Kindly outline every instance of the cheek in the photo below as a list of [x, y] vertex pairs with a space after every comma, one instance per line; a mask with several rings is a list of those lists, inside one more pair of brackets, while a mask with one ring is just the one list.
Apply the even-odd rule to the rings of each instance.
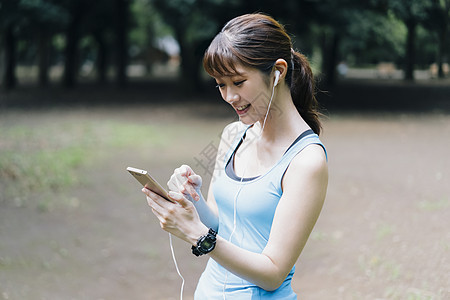
[[265, 85], [261, 83], [259, 84], [252, 85], [248, 87], [243, 94], [244, 97], [246, 97], [246, 100], [259, 106], [263, 105], [267, 102], [269, 101], [266, 99], [270, 97], [270, 95], [267, 95], [267, 91], [268, 91]]
[[267, 95], [266, 91], [263, 89], [258, 89], [260, 90], [255, 90], [251, 93], [247, 94], [248, 98], [248, 101], [251, 102], [254, 107], [265, 107], [267, 104], [270, 98], [270, 95]]

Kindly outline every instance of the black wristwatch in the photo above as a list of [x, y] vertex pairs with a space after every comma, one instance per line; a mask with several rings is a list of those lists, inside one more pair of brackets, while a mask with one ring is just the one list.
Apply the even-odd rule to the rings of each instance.
[[206, 235], [202, 236], [198, 239], [197, 244], [196, 246], [192, 246], [192, 253], [197, 256], [200, 256], [206, 254], [210, 252], [215, 248], [216, 242], [216, 234], [217, 234], [211, 227]]

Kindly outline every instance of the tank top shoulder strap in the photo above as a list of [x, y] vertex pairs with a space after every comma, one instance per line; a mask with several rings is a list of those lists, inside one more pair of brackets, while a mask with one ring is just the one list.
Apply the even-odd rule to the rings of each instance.
[[237, 123], [236, 126], [238, 126], [237, 132], [236, 136], [230, 145], [228, 150], [224, 158], [224, 163], [226, 164], [239, 146], [243, 141], [246, 135], [248, 130], [253, 126], [251, 125], [247, 126], [247, 125], [242, 126]]
[[311, 130], [307, 130], [299, 136], [296, 140], [287, 150], [283, 156], [277, 167], [282, 174], [284, 174], [294, 157], [299, 153], [306, 147], [312, 144], [316, 144], [321, 146], [325, 153], [327, 159], [328, 161], [327, 154], [325, 147], [318, 137], [318, 135]]

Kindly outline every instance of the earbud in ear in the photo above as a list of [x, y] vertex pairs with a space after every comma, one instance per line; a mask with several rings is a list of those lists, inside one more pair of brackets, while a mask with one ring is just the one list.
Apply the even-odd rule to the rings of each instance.
[[274, 86], [277, 86], [278, 82], [279, 82], [280, 72], [281, 71], [277, 70], [275, 72], [275, 77]]

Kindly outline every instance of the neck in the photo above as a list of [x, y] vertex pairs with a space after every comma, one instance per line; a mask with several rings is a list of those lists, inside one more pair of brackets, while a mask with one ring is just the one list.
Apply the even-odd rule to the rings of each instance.
[[259, 141], [266, 142], [276, 142], [278, 138], [283, 138], [292, 136], [296, 136], [309, 128], [308, 126], [298, 112], [294, 104], [289, 90], [286, 85], [276, 90], [267, 118], [264, 124], [264, 117], [258, 123], [261, 131], [263, 124], [265, 125]]

